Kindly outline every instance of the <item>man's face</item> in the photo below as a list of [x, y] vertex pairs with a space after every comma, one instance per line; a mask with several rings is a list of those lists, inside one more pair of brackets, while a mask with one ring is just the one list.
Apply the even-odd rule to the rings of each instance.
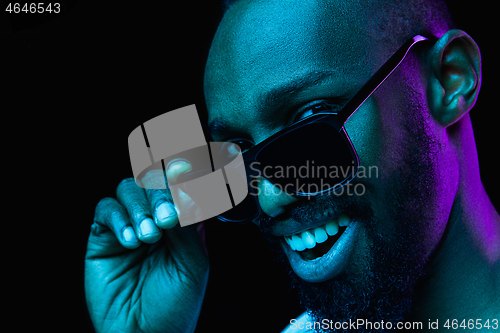
[[[303, 304], [318, 317], [340, 320], [360, 316], [383, 319], [401, 319], [409, 310], [413, 288], [429, 256], [437, 245], [445, 228], [452, 202], [449, 196], [444, 167], [438, 163], [440, 159], [438, 130], [426, 112], [424, 72], [414, 56], [410, 56], [376, 92], [344, 125], [358, 154], [360, 164], [367, 171], [352, 182], [363, 195], [334, 195], [312, 198], [295, 198], [275, 189], [269, 181], [261, 178], [259, 200], [263, 213], [257, 223], [279, 253], [285, 253], [294, 272], [293, 279], [300, 289]], [[210, 123], [216, 121], [220, 124], [212, 134], [216, 141], [246, 140], [250, 144], [256, 144], [290, 125], [313, 106], [328, 102], [340, 107], [348, 101], [399, 46], [387, 45], [374, 41], [366, 31], [362, 11], [351, 5], [289, 0], [285, 1], [239, 1], [227, 12], [214, 39], [205, 74], [205, 91]], [[349, 217], [349, 226], [328, 237], [321, 250], [293, 251], [283, 236], [303, 236], [303, 231], [324, 228], [327, 222], [336, 221], [341, 214]], [[332, 152], [332, 147], [325, 147], [325, 152]]]

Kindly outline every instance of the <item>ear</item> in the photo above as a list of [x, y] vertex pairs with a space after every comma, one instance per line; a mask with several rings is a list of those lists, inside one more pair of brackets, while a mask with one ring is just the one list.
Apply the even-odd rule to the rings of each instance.
[[452, 125], [457, 121], [473, 107], [475, 103], [480, 89], [481, 77], [481, 58], [479, 49], [477, 45], [471, 37], [463, 31], [459, 30], [450, 30], [443, 35], [433, 46], [430, 53], [430, 59], [432, 74], [430, 78], [428, 96], [429, 104], [433, 116], [439, 123], [445, 127]]

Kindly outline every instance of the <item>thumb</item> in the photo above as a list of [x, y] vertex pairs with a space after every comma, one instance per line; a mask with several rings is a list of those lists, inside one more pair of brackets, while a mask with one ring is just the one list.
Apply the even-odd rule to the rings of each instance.
[[[192, 224], [188, 221], [194, 221], [198, 220], [201, 210], [195, 204], [191, 197], [187, 194], [178, 186], [171, 186], [171, 194], [175, 204], [175, 208], [179, 221], [183, 221], [187, 224]], [[184, 173], [188, 172], [192, 170], [191, 164], [184, 160], [178, 160], [169, 164], [168, 169], [166, 173], [167, 180], [172, 183], [175, 183], [180, 175]]]
[[177, 226], [169, 230], [166, 233], [167, 243], [169, 247], [171, 255], [174, 257], [175, 261], [183, 271], [193, 273], [195, 277], [200, 277], [207, 273], [209, 264], [207, 251], [201, 239], [198, 226], [192, 225], [184, 227]]
[[186, 161], [182, 160], [178, 160], [169, 164], [166, 175], [169, 182], [176, 182], [178, 177], [182, 174], [188, 172], [192, 170], [192, 168], [191, 164]]

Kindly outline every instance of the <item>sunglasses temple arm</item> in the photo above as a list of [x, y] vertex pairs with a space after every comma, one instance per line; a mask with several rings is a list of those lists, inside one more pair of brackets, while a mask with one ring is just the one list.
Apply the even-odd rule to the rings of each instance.
[[412, 39], [409, 40], [392, 55], [367, 82], [360, 90], [345, 106], [339, 114], [339, 119], [342, 126], [350, 117], [373, 93], [391, 74], [405, 58], [412, 47], [419, 42], [430, 40], [435, 38], [427, 38], [416, 34]]

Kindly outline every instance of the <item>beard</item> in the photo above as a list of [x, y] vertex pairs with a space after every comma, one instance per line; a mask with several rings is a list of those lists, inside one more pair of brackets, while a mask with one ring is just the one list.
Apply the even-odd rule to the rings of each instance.
[[[404, 124], [407, 135], [407, 149], [400, 165], [385, 184], [386, 189], [391, 189], [384, 199], [390, 220], [396, 221], [391, 240], [378, 232], [376, 226], [384, 224], [384, 219], [377, 220], [368, 200], [359, 196], [329, 196], [319, 197], [305, 204], [292, 208], [288, 214], [298, 222], [316, 219], [323, 212], [330, 210], [343, 212], [358, 222], [364, 225], [368, 239], [372, 240], [369, 246], [370, 257], [360, 263], [354, 262], [350, 270], [359, 274], [344, 273], [330, 280], [318, 283], [310, 283], [299, 278], [292, 270], [278, 240], [269, 233], [273, 218], [264, 215], [260, 220], [260, 227], [274, 252], [278, 254], [278, 260], [284, 262], [288, 270], [292, 287], [297, 289], [302, 307], [306, 310], [313, 322], [321, 322], [324, 318], [339, 323], [364, 319], [373, 323], [391, 322], [394, 331], [396, 323], [404, 321], [412, 309], [415, 286], [422, 275], [427, 262], [427, 254], [423, 245], [429, 235], [421, 222], [436, 219], [426, 211], [435, 194], [436, 174], [436, 154], [438, 146], [432, 135], [427, 132], [425, 114], [419, 111], [410, 113]], [[383, 332], [393, 331], [387, 327], [379, 330], [368, 327], [358, 327], [355, 332]]]

